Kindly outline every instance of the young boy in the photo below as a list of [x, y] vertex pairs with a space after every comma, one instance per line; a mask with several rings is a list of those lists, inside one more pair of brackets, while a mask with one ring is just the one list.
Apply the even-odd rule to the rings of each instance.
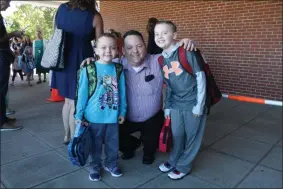
[[24, 68], [26, 69], [24, 70], [27, 76], [28, 85], [31, 86], [32, 86], [31, 81], [32, 76], [33, 72], [34, 67], [35, 69], [34, 59], [32, 53], [32, 47], [30, 46], [26, 46], [23, 52], [23, 61], [25, 64]]
[[165, 112], [165, 118], [171, 118], [171, 124], [173, 139], [173, 148], [170, 154], [169, 161], [159, 166], [160, 171], [165, 172], [169, 172], [168, 176], [172, 179], [180, 179], [190, 173], [192, 168], [192, 163], [198, 152], [202, 141], [206, 120], [206, 109], [205, 105], [206, 93], [206, 77], [204, 72], [200, 67], [193, 51], [187, 51], [186, 54], [187, 59], [193, 71], [193, 75], [189, 74], [181, 65], [178, 56], [178, 48], [182, 48], [175, 41], [177, 35], [176, 31], [177, 31], [175, 24], [170, 21], [161, 21], [156, 24], [154, 31], [155, 31], [155, 41], [158, 46], [163, 49], [162, 55], [164, 58], [163, 64], [161, 69], [166, 85]]
[[122, 172], [118, 167], [118, 151], [119, 147], [118, 134], [118, 123], [123, 124], [126, 113], [126, 101], [125, 80], [122, 65], [111, 62], [116, 56], [118, 52], [117, 47], [117, 40], [112, 34], [103, 34], [98, 40], [96, 45], [95, 52], [99, 57], [97, 61], [82, 68], [79, 78], [78, 85], [75, 116], [76, 124], [79, 124], [86, 121], [90, 131], [93, 144], [90, 153], [90, 170], [89, 179], [92, 181], [97, 181], [101, 179], [101, 174], [102, 162], [101, 158], [103, 141], [104, 142], [106, 158], [104, 162], [104, 169], [110, 172], [112, 176], [117, 177], [122, 176]]
[[12, 65], [13, 73], [12, 80], [12, 84], [11, 82], [10, 86], [14, 86], [14, 81], [17, 74], [18, 72], [22, 81], [23, 81], [22, 65], [22, 57], [20, 53], [20, 49], [19, 48], [14, 52], [15, 54], [15, 59], [13, 64]]

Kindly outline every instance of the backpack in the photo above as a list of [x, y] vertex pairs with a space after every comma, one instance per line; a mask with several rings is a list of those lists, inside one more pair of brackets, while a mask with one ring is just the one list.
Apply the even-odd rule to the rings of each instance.
[[90, 134], [89, 127], [82, 124], [78, 124], [80, 125], [76, 125], [76, 129], [73, 137], [68, 145], [68, 152], [69, 158], [73, 165], [79, 166], [80, 167], [85, 165], [87, 161], [90, 151], [92, 143], [91, 137]]
[[[198, 51], [192, 51], [195, 55], [198, 63], [201, 69], [205, 72], [206, 78], [206, 89], [207, 93], [206, 98], [206, 105], [208, 109], [207, 116], [210, 112], [210, 108], [214, 105], [219, 102], [222, 97], [222, 94], [217, 85], [215, 81], [209, 66], [205, 61], [199, 49], [196, 50]], [[178, 47], [178, 55], [180, 63], [182, 66], [187, 72], [195, 77], [193, 74], [193, 71], [187, 59], [186, 55], [186, 51], [184, 48], [180, 47], [179, 49]], [[158, 59], [159, 65], [160, 63], [161, 68], [163, 67], [164, 59], [161, 55]]]

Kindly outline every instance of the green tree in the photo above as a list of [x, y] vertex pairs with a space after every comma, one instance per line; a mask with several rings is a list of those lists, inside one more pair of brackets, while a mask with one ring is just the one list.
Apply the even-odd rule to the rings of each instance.
[[41, 30], [45, 39], [49, 39], [51, 37], [53, 30], [53, 19], [57, 9], [53, 8], [40, 6], [35, 6], [27, 4], [17, 6], [17, 10], [11, 15], [6, 18], [7, 25], [7, 29], [9, 32], [22, 29], [28, 26], [25, 33], [29, 35], [30, 36], [32, 40], [36, 38], [36, 32], [37, 30]]

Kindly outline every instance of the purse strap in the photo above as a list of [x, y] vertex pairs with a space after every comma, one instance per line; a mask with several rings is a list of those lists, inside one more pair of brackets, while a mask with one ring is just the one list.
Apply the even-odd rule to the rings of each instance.
[[58, 8], [55, 15], [54, 14], [53, 23], [53, 31], [56, 29], [58, 29], [56, 21], [56, 18], [60, 9], [62, 5], [67, 6], [67, 4], [65, 3], [63, 4], [61, 4]]

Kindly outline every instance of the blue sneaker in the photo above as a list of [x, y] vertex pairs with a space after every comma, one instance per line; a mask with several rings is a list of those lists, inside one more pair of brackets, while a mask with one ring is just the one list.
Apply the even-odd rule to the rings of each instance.
[[92, 181], [97, 181], [101, 180], [101, 175], [98, 173], [93, 173], [89, 174], [89, 179]]
[[119, 177], [123, 175], [122, 171], [117, 167], [115, 167], [111, 169], [110, 169], [106, 167], [104, 167], [105, 171], [106, 171], [110, 172], [113, 177]]

